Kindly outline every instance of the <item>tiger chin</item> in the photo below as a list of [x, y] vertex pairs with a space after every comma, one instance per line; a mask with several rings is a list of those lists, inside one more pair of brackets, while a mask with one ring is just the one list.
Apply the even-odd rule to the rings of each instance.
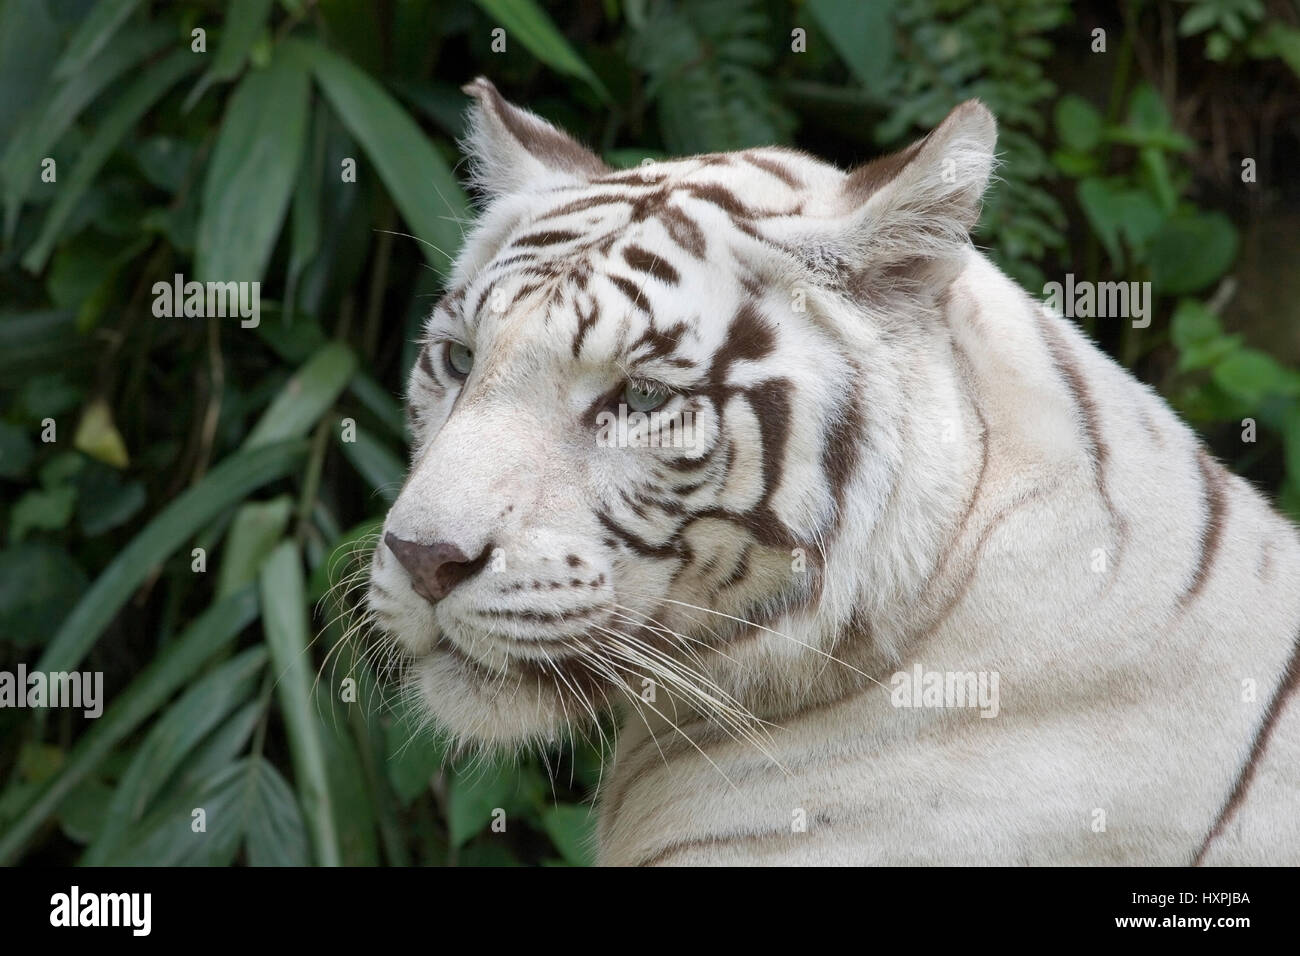
[[[431, 315], [407, 391], [413, 439], [409, 477], [389, 513], [372, 561], [368, 611], [406, 656], [411, 686], [438, 726], [460, 740], [506, 748], [553, 743], [602, 719], [619, 729], [599, 798], [599, 860], [605, 864], [1290, 864], [1300, 863], [1300, 662], [1300, 537], [1248, 483], [1224, 470], [1162, 400], [1000, 272], [969, 240], [995, 160], [996, 121], [980, 102], [966, 102], [912, 147], [847, 173], [792, 149], [760, 148], [611, 169], [585, 147], [477, 79], [465, 146], [484, 208]], [[995, 706], [972, 706], [976, 686], [997, 691]]]

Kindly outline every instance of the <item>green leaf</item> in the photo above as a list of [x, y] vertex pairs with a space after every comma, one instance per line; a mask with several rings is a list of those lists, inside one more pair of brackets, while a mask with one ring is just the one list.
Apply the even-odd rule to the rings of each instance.
[[409, 704], [398, 704], [392, 721], [385, 731], [386, 755], [385, 764], [393, 791], [403, 806], [408, 806], [420, 795], [429, 792], [431, 780], [442, 767], [446, 754], [445, 745], [436, 738], [419, 712]]
[[141, 0], [100, 0], [81, 23], [55, 66], [54, 77], [62, 79], [82, 71], [111, 40], [139, 4]]
[[189, 178], [189, 171], [197, 151], [194, 141], [173, 136], [159, 134], [138, 140], [132, 152], [139, 171], [150, 184], [173, 195], [179, 193]]
[[[203, 663], [232, 643], [236, 636], [256, 617], [258, 608], [255, 593], [250, 589], [210, 607], [174, 641], [165, 647], [78, 741], [56, 775], [25, 799], [8, 828], [0, 836], [0, 865], [9, 865], [73, 789], [99, 766], [105, 757], [124, 740], [196, 672]], [[75, 670], [75, 663], [51, 669]]]
[[1286, 369], [1265, 353], [1254, 349], [1241, 348], [1228, 355], [1214, 367], [1212, 374], [1213, 381], [1230, 394], [1252, 405], [1258, 405], [1267, 398], [1277, 396], [1295, 397], [1300, 391], [1296, 373]]
[[[248, 770], [246, 761], [237, 761], [214, 774], [209, 778], [168, 794], [164, 802], [124, 835], [117, 853], [109, 859], [112, 866], [228, 866], [234, 862], [244, 835], [244, 814], [241, 806], [247, 791]], [[194, 824], [196, 809], [203, 812], [203, 828], [196, 831]]]
[[195, 270], [199, 281], [261, 281], [281, 226], [301, 160], [307, 124], [310, 86], [306, 64], [289, 49], [280, 48], [268, 68], [249, 72], [239, 84], [222, 121], [204, 185], [196, 243]]
[[1286, 413], [1283, 426], [1284, 445], [1287, 479], [1288, 487], [1300, 492], [1300, 402], [1292, 403]]
[[76, 488], [70, 484], [52, 488], [31, 490], [22, 495], [14, 505], [10, 515], [9, 537], [11, 542], [21, 542], [30, 530], [56, 531], [68, 526], [72, 516], [76, 499]]
[[1215, 340], [1223, 335], [1223, 329], [1217, 315], [1199, 301], [1192, 299], [1184, 299], [1179, 302], [1171, 321], [1171, 338], [1175, 345], [1183, 349]]
[[254, 44], [266, 29], [273, 0], [230, 0], [224, 20], [223, 31], [212, 65], [187, 97], [183, 109], [188, 110], [213, 83], [230, 80], [236, 76], [243, 67]]
[[458, 865], [466, 867], [489, 868], [517, 867], [522, 865], [520, 861], [514, 857], [509, 846], [500, 841], [483, 840], [464, 847], [460, 853]]
[[89, 274], [90, 287], [86, 296], [77, 305], [76, 330], [83, 334], [94, 328], [105, 311], [118, 300], [117, 284], [119, 272], [149, 246], [152, 239], [147, 235], [141, 235], [125, 245], [118, 244], [117, 250], [105, 265]]
[[36, 241], [22, 259], [23, 266], [32, 272], [39, 272], [43, 267], [69, 218], [79, 205], [88, 189], [109, 157], [136, 122], [182, 77], [196, 67], [196, 58], [187, 50], [181, 50], [149, 67], [107, 107], [94, 133], [81, 149], [77, 162], [66, 182], [62, 182]]
[[[111, 862], [121, 866], [171, 866], [188, 865], [221, 866], [233, 862], [241, 845], [247, 840], [248, 862], [252, 865], [305, 866], [311, 861], [301, 815], [288, 785], [269, 762], [257, 755], [224, 766], [205, 779], [185, 786], [155, 812], [129, 831], [122, 844], [122, 853]], [[205, 829], [196, 833], [192, 825], [194, 807], [204, 810]]]
[[411, 232], [419, 239], [426, 259], [438, 271], [448, 271], [461, 241], [460, 222], [469, 218], [469, 205], [450, 169], [419, 128], [374, 80], [345, 60], [317, 44], [302, 40], [288, 40], [311, 64], [318, 83], [340, 119], [365, 150]]
[[266, 642], [270, 651], [277, 694], [286, 727], [296, 782], [319, 864], [333, 866], [340, 865], [339, 828], [335, 820], [321, 731], [311, 690], [313, 675], [308, 647], [309, 639], [302, 565], [298, 550], [292, 542], [283, 542], [265, 562], [259, 576]]
[[344, 441], [340, 438], [339, 445], [345, 456], [380, 497], [390, 504], [395, 500], [405, 477], [406, 465], [397, 455], [373, 436], [358, 426], [355, 430], [355, 441]]
[[249, 866], [299, 867], [310, 865], [310, 847], [301, 812], [291, 788], [272, 764], [260, 757], [255, 763], [247, 822], [247, 850]]
[[204, 740], [196, 753], [189, 757], [175, 777], [176, 784], [181, 787], [188, 787], [209, 778], [234, 761], [244, 752], [257, 729], [263, 722], [267, 713], [267, 701], [255, 698], [232, 714], [221, 726]]
[[[1224, 33], [1216, 31], [1206, 38], [1205, 55], [1207, 59], [1218, 62], [1225, 60], [1233, 48], [1232, 39]], [[1233, 33], [1236, 39], [1241, 39], [1243, 29], [1239, 24], [1235, 30], [1229, 31]], [[1236, 24], [1240, 21], [1232, 21]]]
[[575, 866], [592, 866], [595, 862], [596, 835], [595, 831], [596, 815], [591, 807], [572, 804], [561, 804], [546, 807], [541, 813], [541, 824], [564, 861]]
[[1104, 123], [1101, 114], [1090, 102], [1074, 94], [1068, 94], [1058, 101], [1055, 108], [1055, 120], [1058, 134], [1065, 146], [1071, 150], [1082, 153], [1090, 152], [1100, 143]]
[[1119, 234], [1125, 215], [1124, 190], [1109, 181], [1091, 178], [1080, 182], [1077, 188], [1077, 198], [1095, 233], [1116, 267], [1122, 269], [1124, 264], [1124, 256], [1119, 239]]
[[45, 641], [84, 592], [88, 583], [85, 573], [64, 547], [48, 541], [31, 541], [0, 550], [0, 634], [19, 647], [36, 645]]
[[222, 598], [253, 582], [256, 578], [261, 563], [283, 536], [293, 510], [293, 499], [285, 494], [266, 502], [252, 502], [242, 505], [237, 511], [226, 536], [216, 588], [216, 597]]
[[0, 478], [17, 479], [25, 475], [34, 455], [35, 446], [26, 430], [16, 425], [0, 420]]
[[1189, 345], [1180, 352], [1176, 368], [1180, 372], [1189, 372], [1213, 367], [1242, 346], [1245, 340], [1239, 335], [1224, 335], [1220, 337]]
[[1181, 18], [1178, 25], [1178, 33], [1182, 36], [1194, 35], [1210, 28], [1218, 21], [1218, 10], [1215, 4], [1210, 2], [1205, 2], [1191, 6]]
[[83, 533], [88, 537], [94, 537], [121, 525], [129, 520], [145, 506], [147, 496], [143, 483], [139, 481], [127, 481], [116, 471], [92, 462], [78, 479], [79, 496], [78, 505], [78, 518]]
[[42, 487], [53, 488], [75, 480], [82, 473], [88, 462], [86, 458], [75, 452], [58, 452], [41, 465], [38, 474]]
[[389, 391], [363, 370], [354, 376], [349, 385], [349, 390], [360, 402], [386, 426], [393, 437], [406, 440], [406, 419], [401, 405], [394, 399]]
[[112, 410], [102, 398], [96, 398], [86, 407], [73, 438], [73, 447], [90, 457], [117, 468], [126, 468], [129, 463], [128, 453], [123, 440], [113, 420]]
[[881, 91], [892, 67], [894, 55], [894, 33], [892, 21], [894, 0], [864, 3], [859, 0], [810, 0], [807, 7], [830, 43], [854, 75], [868, 91]]
[[73, 841], [85, 845], [100, 832], [113, 791], [109, 785], [97, 777], [89, 777], [70, 793], [58, 809], [58, 818], [63, 834]]
[[356, 362], [354, 354], [344, 344], [333, 342], [325, 345], [295, 373], [277, 396], [251, 431], [243, 444], [244, 449], [251, 450], [286, 438], [304, 435], [330, 407], [345, 387], [354, 371]]
[[380, 862], [376, 826], [376, 813], [357, 741], [353, 736], [349, 710], [363, 705], [359, 701], [341, 701], [332, 680], [322, 679], [316, 686], [316, 719], [324, 749], [327, 774], [334, 812], [341, 863], [347, 866], [375, 866]]
[[1120, 230], [1127, 242], [1130, 249], [1135, 250], [1135, 259], [1141, 260], [1140, 250], [1144, 249], [1150, 240], [1163, 226], [1167, 218], [1165, 214], [1148, 192], [1138, 189], [1124, 190], [1120, 195], [1120, 199], [1127, 211], [1119, 225]]
[[93, 61], [61, 83], [24, 116], [0, 159], [0, 182], [4, 190], [5, 237], [12, 240], [19, 208], [39, 181], [40, 163], [51, 151], [85, 108], [121, 75], [174, 38], [171, 28], [163, 24], [151, 24], [129, 32], [117, 42], [109, 46]]
[[[46, 417], [56, 418], [81, 402], [82, 388], [70, 383], [63, 371], [42, 371], [18, 380], [23, 381], [14, 410], [21, 419], [30, 422], [39, 422]], [[76, 335], [71, 313], [48, 312], [11, 320], [13, 326], [19, 329], [28, 328], [43, 339], [48, 335], [64, 332], [64, 341], [71, 347], [75, 347]], [[47, 341], [30, 348], [27, 356], [40, 367], [55, 358], [46, 351]], [[0, 324], [0, 345], [5, 345], [7, 328]], [[6, 365], [4, 354], [0, 354], [0, 369]], [[16, 366], [23, 367], [21, 358]], [[21, 350], [22, 346], [17, 345], [15, 351]]]
[[156, 799], [169, 791], [169, 783], [183, 763], [224, 720], [251, 697], [266, 666], [267, 654], [263, 647], [253, 647], [215, 669], [192, 686], [154, 723], [118, 784], [107, 812], [105, 825], [81, 861], [83, 865], [103, 865], [111, 860], [129, 830], [150, 812]]
[[16, 774], [21, 778], [40, 784], [46, 783], [54, 777], [65, 761], [66, 755], [63, 749], [57, 745], [28, 740], [20, 745], [16, 762]]
[[86, 232], [64, 243], [53, 257], [45, 277], [45, 288], [52, 303], [62, 308], [81, 308], [107, 274], [113, 271], [113, 261], [121, 250], [121, 243], [95, 233]]
[[1298, 78], [1300, 75], [1300, 29], [1285, 25], [1279, 22], [1273, 22], [1267, 27], [1261, 39], [1251, 53], [1256, 56], [1276, 56], [1282, 59]]
[[728, 150], [786, 142], [797, 120], [784, 106], [770, 81], [778, 50], [771, 45], [772, 28], [764, 5], [726, 3], [725, 9], [714, 5], [650, 4], [648, 12], [628, 42], [628, 59], [648, 76], [645, 96], [656, 103], [661, 139], [668, 149], [677, 154]]
[[1176, 208], [1178, 196], [1172, 181], [1165, 153], [1156, 147], [1147, 146], [1139, 149], [1139, 157], [1145, 180], [1151, 191], [1159, 201], [1161, 209], [1167, 214], [1173, 212]]
[[314, 111], [308, 143], [308, 148], [294, 192], [291, 209], [291, 230], [290, 253], [284, 305], [284, 314], [291, 323], [295, 317], [297, 287], [302, 274], [318, 252], [321, 242], [321, 187], [326, 139], [325, 118], [322, 106]]
[[[389, 17], [381, 15], [373, 4], [356, 3], [351, 0], [320, 0], [316, 11], [323, 28], [322, 33], [330, 38], [331, 48], [362, 70], [372, 75], [383, 73], [386, 66], [386, 53], [392, 48], [385, 34], [396, 26]], [[460, 16], [467, 18], [469, 11], [464, 10]]]
[[506, 809], [516, 790], [516, 779], [512, 768], [502, 763], [477, 764], [468, 769], [458, 769], [452, 774], [448, 784], [448, 819], [449, 837], [453, 846], [461, 846], [486, 829], [492, 820], [494, 811]]
[[154, 568], [226, 508], [250, 492], [287, 474], [305, 451], [305, 443], [297, 441], [243, 451], [232, 455], [160, 512], [103, 571], [54, 636], [36, 668], [47, 671], [74, 671], [101, 633], [136, 588], [152, 573]]
[[52, 63], [62, 44], [62, 26], [52, 15], [51, 4], [43, 0], [7, 0], [0, 4], [0, 147], [19, 131], [21, 121], [49, 88]]
[[1130, 99], [1127, 123], [1131, 129], [1140, 133], [1155, 134], [1169, 130], [1172, 125], [1170, 116], [1158, 91], [1148, 83], [1142, 83], [1134, 91]]
[[1293, 476], [1289, 476], [1283, 486], [1278, 498], [1278, 508], [1295, 523], [1300, 523], [1300, 481]]
[[1156, 292], [1165, 295], [1179, 295], [1197, 292], [1219, 279], [1231, 266], [1236, 256], [1238, 241], [1236, 230], [1231, 221], [1221, 213], [1185, 212], [1171, 217], [1151, 240], [1149, 256], [1153, 286]]
[[1134, 91], [1130, 99], [1127, 118], [1124, 126], [1106, 128], [1105, 137], [1113, 142], [1174, 152], [1184, 152], [1194, 148], [1194, 143], [1173, 128], [1172, 120], [1158, 91], [1148, 83], [1142, 83]]
[[608, 90], [587, 64], [581, 59], [540, 6], [530, 0], [475, 0], [476, 4], [500, 26], [505, 28], [508, 42], [515, 39], [522, 44], [541, 61], [560, 73], [583, 80], [606, 104], [612, 102]]
[[1065, 150], [1057, 150], [1052, 153], [1052, 162], [1061, 172], [1074, 179], [1082, 179], [1095, 176], [1101, 171], [1100, 163], [1094, 155], [1076, 153]]
[[[305, 362], [328, 342], [327, 338], [315, 318], [297, 316], [290, 320], [286, 314], [285, 321], [265, 321], [258, 324], [256, 330], [259, 335], [281, 360], [290, 364], [300, 364]], [[272, 307], [263, 311], [274, 311]]]

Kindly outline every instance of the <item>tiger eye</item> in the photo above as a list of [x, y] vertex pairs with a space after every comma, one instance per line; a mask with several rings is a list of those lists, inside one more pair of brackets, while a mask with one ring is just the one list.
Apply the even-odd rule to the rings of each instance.
[[462, 380], [467, 377], [473, 365], [473, 352], [466, 346], [458, 342], [449, 342], [446, 348], [445, 363], [450, 374], [454, 377]]
[[646, 413], [653, 411], [663, 406], [668, 399], [670, 393], [644, 387], [628, 381], [622, 393], [622, 401], [631, 411]]

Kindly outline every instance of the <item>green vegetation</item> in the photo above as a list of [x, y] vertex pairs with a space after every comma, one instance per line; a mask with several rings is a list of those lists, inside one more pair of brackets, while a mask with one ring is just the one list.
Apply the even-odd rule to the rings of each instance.
[[[348, 618], [326, 593], [345, 590], [404, 474], [406, 428], [400, 396], [420, 326], [473, 212], [457, 172], [463, 82], [480, 73], [625, 167], [644, 158], [785, 142], [849, 165], [911, 142], [967, 97], [982, 97], [1000, 118], [1002, 166], [976, 241], [1034, 293], [1068, 273], [1094, 281], [1151, 281], [1152, 324], [1084, 317], [1088, 332], [1202, 428], [1220, 456], [1300, 516], [1300, 372], [1270, 329], [1240, 329], [1231, 319], [1244, 233], [1298, 194], [1296, 184], [1267, 181], [1296, 158], [1300, 92], [1300, 10], [1253, 0], [1100, 4], [1045, 0], [702, 0], [686, 4], [646, 0], [410, 0], [376, 4], [341, 0], [0, 0], [0, 669], [102, 670], [109, 705], [96, 721], [76, 711], [0, 709], [0, 863], [587, 864], [601, 751], [592, 742], [516, 759], [450, 753], [397, 697], [382, 656], [344, 642]], [[156, 315], [154, 284], [186, 279], [261, 282], [260, 321]], [[1257, 140], [1214, 133], [1244, 113]], [[206, 809], [206, 835], [192, 832], [194, 807]], [[1257, 441], [1242, 441], [1243, 419], [1258, 422]], [[1279, 329], [1297, 306], [1273, 303]], [[491, 832], [496, 809], [505, 810], [506, 833]]]

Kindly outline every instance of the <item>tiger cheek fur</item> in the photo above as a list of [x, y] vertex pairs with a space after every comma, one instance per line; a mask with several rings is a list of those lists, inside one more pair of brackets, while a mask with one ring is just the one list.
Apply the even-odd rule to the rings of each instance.
[[[408, 387], [413, 443], [410, 471], [372, 560], [369, 612], [407, 656], [410, 684], [439, 726], [460, 740], [506, 746], [553, 742], [610, 711], [620, 727], [612, 771], [600, 792], [600, 858], [605, 863], [1248, 862], [1268, 843], [1293, 863], [1300, 852], [1300, 718], [1291, 702], [1300, 601], [1300, 540], [1244, 481], [1224, 473], [1164, 404], [974, 252], [968, 241], [993, 164], [995, 121], [979, 103], [965, 103], [917, 145], [846, 174], [799, 152], [775, 148], [684, 158], [619, 172], [479, 79], [466, 144], [486, 206], [431, 317]], [[1000, 674], [1005, 695], [995, 720], [970, 710], [898, 708], [890, 676], [919, 668]], [[1264, 704], [1244, 708], [1225, 675], [1256, 675]], [[629, 400], [654, 406], [638, 420]], [[1089, 827], [1101, 809], [1111, 829]]]

